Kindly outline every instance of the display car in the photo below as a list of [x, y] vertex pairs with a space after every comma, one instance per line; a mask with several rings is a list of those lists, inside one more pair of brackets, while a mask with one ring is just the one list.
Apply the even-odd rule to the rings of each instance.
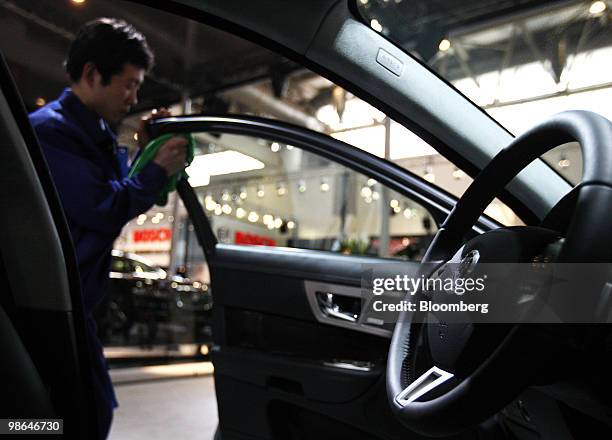
[[208, 284], [178, 275], [169, 276], [167, 272], [141, 256], [113, 249], [112, 255], [109, 290], [109, 295], [97, 308], [95, 313], [99, 336], [104, 346], [130, 346], [151, 347], [155, 345], [173, 346], [177, 344], [205, 344], [211, 341], [212, 296]]
[[[456, 326], [429, 317], [418, 323], [410, 313], [400, 313], [396, 326], [359, 316], [364, 265], [385, 263], [381, 258], [284, 247], [225, 244], [199, 193], [184, 180], [177, 186], [210, 269], [214, 297], [213, 360], [219, 419], [218, 439], [417, 439], [438, 437], [515, 439], [610, 438], [612, 434], [610, 340], [612, 333], [606, 318], [591, 324], [471, 324]], [[160, 119], [150, 126], [153, 135], [171, 132], [246, 138], [256, 141], [241, 144], [241, 151], [263, 145], [256, 139], [293, 146], [303, 157], [316, 156], [331, 167], [373, 179], [390, 191], [417, 202], [435, 222], [436, 231], [422, 260], [440, 267], [450, 260], [470, 268], [484, 262], [520, 263], [548, 261], [590, 263], [612, 263], [612, 123], [602, 116], [587, 111], [568, 111], [539, 122], [517, 138], [419, 61], [364, 23], [356, 11], [354, 2], [326, 0], [304, 2], [211, 0], [180, 0], [154, 4], [165, 11], [198, 20], [263, 45], [332, 80], [413, 131], [475, 179], [460, 200], [389, 161], [321, 133], [276, 120], [240, 115], [208, 115]], [[1, 216], [3, 297], [0, 312], [3, 388], [1, 417], [63, 418], [66, 435], [90, 439], [95, 420], [87, 366], [77, 267], [64, 217], [43, 157], [7, 68], [1, 67], [0, 163], [4, 184], [0, 186], [2, 206], [11, 212]], [[543, 153], [568, 142], [580, 143], [584, 167], [580, 184], [572, 185], [539, 158]], [[610, 288], [577, 288], [571, 304], [608, 317]], [[482, 213], [493, 198], [500, 197], [520, 216], [526, 226], [505, 227]], [[418, 261], [402, 261], [402, 270], [417, 279], [424, 267]], [[254, 150], [250, 156], [280, 169], [296, 162], [267, 161]], [[508, 298], [513, 308], [524, 297]]]

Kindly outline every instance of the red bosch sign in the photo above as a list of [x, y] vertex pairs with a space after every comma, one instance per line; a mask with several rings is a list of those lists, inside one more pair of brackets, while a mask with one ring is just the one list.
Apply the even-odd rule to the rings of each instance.
[[156, 229], [142, 229], [133, 231], [133, 242], [160, 242], [167, 241], [171, 240], [172, 232], [170, 228], [160, 228]]
[[236, 231], [235, 236], [235, 244], [263, 245], [268, 246], [275, 246], [275, 240], [267, 237], [261, 236], [254, 234], [244, 232]]

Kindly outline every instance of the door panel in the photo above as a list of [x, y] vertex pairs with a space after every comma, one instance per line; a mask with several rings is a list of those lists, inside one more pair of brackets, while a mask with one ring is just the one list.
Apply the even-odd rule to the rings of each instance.
[[[363, 263], [381, 262], [377, 259], [337, 255], [326, 252], [275, 249], [268, 252], [263, 248], [218, 245], [216, 255], [210, 260], [215, 302], [215, 323], [213, 334], [217, 343], [213, 355], [220, 422], [224, 438], [243, 438], [233, 433], [257, 433], [261, 436], [244, 438], [313, 438], [324, 434], [309, 425], [325, 426], [325, 434], [342, 438], [399, 438], [403, 430], [387, 410], [385, 396], [384, 373], [389, 337], [364, 332], [359, 327], [349, 328], [319, 321], [307, 296], [306, 281], [342, 292], [342, 287], [360, 289]], [[418, 263], [406, 262], [412, 272], [416, 274]]]

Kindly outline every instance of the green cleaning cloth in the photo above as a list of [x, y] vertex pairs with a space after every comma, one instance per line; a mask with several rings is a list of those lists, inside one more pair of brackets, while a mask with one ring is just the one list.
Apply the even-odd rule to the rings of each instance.
[[[161, 145], [162, 145], [171, 138], [177, 136], [183, 137], [188, 141], [185, 168], [190, 165], [193, 160], [196, 143], [194, 136], [189, 133], [184, 133], [176, 134], [168, 133], [160, 136], [150, 141], [132, 165], [128, 177], [133, 177], [150, 162], [154, 159]], [[176, 190], [177, 183], [180, 179], [189, 177], [184, 169], [169, 178], [167, 183], [161, 190], [156, 203], [159, 206], [165, 206], [167, 202], [168, 194]]]

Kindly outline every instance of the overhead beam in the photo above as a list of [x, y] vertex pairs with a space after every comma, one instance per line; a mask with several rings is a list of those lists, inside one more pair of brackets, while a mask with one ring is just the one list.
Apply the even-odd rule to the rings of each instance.
[[222, 94], [223, 97], [237, 102], [247, 107], [271, 114], [275, 116], [296, 124], [301, 125], [316, 131], [326, 131], [326, 126], [317, 119], [261, 90], [255, 86], [246, 86], [236, 89], [227, 91]]

